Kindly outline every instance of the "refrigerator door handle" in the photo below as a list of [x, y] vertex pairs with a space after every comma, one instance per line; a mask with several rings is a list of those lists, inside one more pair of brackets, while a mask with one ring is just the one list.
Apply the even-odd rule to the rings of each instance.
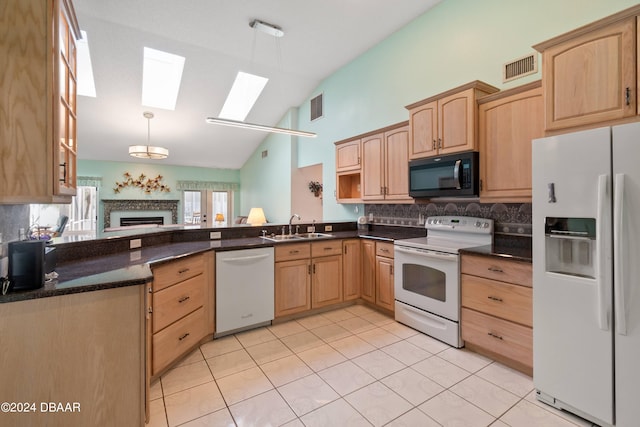
[[606, 209], [609, 204], [607, 198], [608, 175], [598, 175], [597, 209], [596, 228], [596, 238], [598, 243], [597, 254], [597, 296], [598, 316], [599, 326], [602, 331], [609, 331], [609, 324], [607, 304], [605, 273], [606, 270], [605, 265], [606, 261], [605, 252], [606, 245], [603, 233], [604, 224], [606, 217]]
[[625, 291], [624, 270], [625, 266], [624, 257], [624, 249], [623, 245], [624, 233], [623, 226], [624, 222], [624, 194], [625, 174], [615, 174], [614, 190], [614, 244], [614, 293], [616, 300], [616, 330], [619, 335], [627, 335], [627, 329], [626, 321], [627, 315], [625, 301]]

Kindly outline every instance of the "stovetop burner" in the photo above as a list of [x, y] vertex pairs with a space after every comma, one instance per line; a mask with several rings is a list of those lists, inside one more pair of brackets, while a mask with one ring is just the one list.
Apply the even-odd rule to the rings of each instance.
[[433, 217], [428, 217], [425, 223], [425, 227], [427, 230], [427, 236], [418, 238], [395, 240], [395, 245], [436, 251], [448, 253], [458, 253], [459, 249], [485, 245], [492, 243], [493, 235], [493, 220], [483, 218], [456, 216], [435, 216]]

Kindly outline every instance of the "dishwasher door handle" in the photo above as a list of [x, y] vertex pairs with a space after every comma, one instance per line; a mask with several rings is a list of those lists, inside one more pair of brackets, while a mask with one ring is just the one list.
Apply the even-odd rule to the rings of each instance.
[[263, 254], [259, 255], [256, 255], [240, 257], [228, 258], [221, 258], [220, 261], [236, 264], [244, 264], [257, 260], [266, 258], [270, 256], [270, 254]]

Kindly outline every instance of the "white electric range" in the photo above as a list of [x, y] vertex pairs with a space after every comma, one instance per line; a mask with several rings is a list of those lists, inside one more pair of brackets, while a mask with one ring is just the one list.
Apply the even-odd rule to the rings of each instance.
[[394, 272], [395, 316], [396, 320], [455, 347], [463, 347], [463, 342], [460, 335], [460, 262], [459, 249], [491, 244], [493, 239], [493, 220], [482, 218], [455, 216], [427, 217], [425, 225], [427, 237], [398, 240], [394, 241]]

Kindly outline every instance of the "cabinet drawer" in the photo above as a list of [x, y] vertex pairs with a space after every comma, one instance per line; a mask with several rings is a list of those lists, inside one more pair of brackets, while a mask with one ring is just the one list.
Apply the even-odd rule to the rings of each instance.
[[154, 375], [163, 369], [170, 363], [189, 350], [201, 340], [206, 334], [206, 319], [204, 310], [202, 307], [197, 310], [153, 335], [153, 353], [152, 362]]
[[461, 273], [473, 275], [499, 281], [514, 283], [519, 285], [532, 287], [532, 267], [530, 263], [499, 259], [495, 257], [491, 257], [468, 255], [466, 254], [461, 257]]
[[376, 242], [376, 255], [390, 258], [394, 258], [394, 247], [393, 243], [383, 242]]
[[464, 308], [461, 308], [461, 322], [462, 336], [463, 340], [518, 362], [528, 367], [532, 367], [533, 355], [532, 329], [528, 327], [523, 326]]
[[531, 327], [532, 325], [532, 288], [494, 281], [479, 277], [462, 274], [461, 278], [462, 294], [462, 306], [466, 307], [501, 318]]
[[299, 259], [310, 258], [311, 254], [310, 243], [298, 243], [294, 244], [286, 244], [275, 247], [275, 262], [282, 261], [294, 260]]
[[342, 255], [342, 240], [327, 240], [329, 241], [315, 242], [311, 243], [311, 251], [312, 257], [316, 257], [332, 255]]
[[203, 255], [196, 255], [163, 264], [153, 268], [154, 281], [153, 284], [154, 292], [172, 285], [179, 282], [203, 273], [204, 269], [204, 260]]
[[205, 284], [204, 275], [199, 275], [174, 285], [153, 293], [153, 333], [156, 333], [175, 321], [183, 317], [187, 314], [202, 306], [205, 292]]

